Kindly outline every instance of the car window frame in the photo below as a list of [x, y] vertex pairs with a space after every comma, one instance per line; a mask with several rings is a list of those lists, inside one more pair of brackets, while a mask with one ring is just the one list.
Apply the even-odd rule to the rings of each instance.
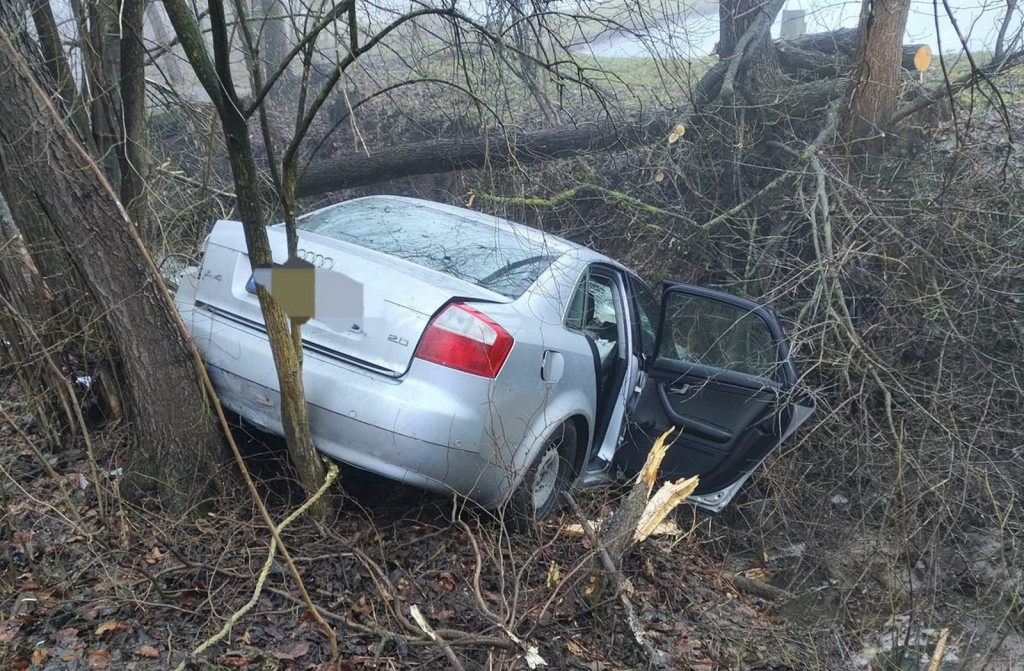
[[[634, 353], [638, 355], [644, 363], [654, 360], [657, 356], [658, 330], [660, 326], [661, 314], [661, 304], [656, 293], [647, 282], [631, 271], [627, 276], [632, 313], [633, 325], [633, 334], [635, 341]], [[651, 328], [650, 333], [650, 351], [645, 351], [644, 343], [642, 310], [639, 298], [642, 293], [646, 293], [650, 300], [647, 317]]]
[[[569, 323], [571, 312], [575, 298], [579, 291], [589, 283], [593, 275], [607, 279], [611, 290], [611, 296], [616, 314], [617, 341], [622, 342], [625, 338], [628, 342], [635, 337], [632, 332], [634, 327], [632, 323], [635, 319], [632, 307], [630, 279], [634, 274], [611, 265], [599, 263], [590, 263], [581, 273], [574, 285], [562, 314], [562, 324], [566, 329], [583, 335], [587, 335], [582, 318], [578, 327]], [[586, 303], [584, 303], [583, 314], [586, 315]]]

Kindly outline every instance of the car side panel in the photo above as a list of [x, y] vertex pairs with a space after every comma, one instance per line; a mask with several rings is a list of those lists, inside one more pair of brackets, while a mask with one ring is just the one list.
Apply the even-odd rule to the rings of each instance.
[[[506, 471], [510, 479], [502, 494], [505, 498], [516, 487], [553, 430], [570, 417], [582, 416], [589, 430], [579, 437], [585, 439], [584, 447], [589, 447], [594, 421], [596, 393], [592, 355], [584, 337], [567, 329], [550, 315], [545, 320], [533, 310], [528, 317], [523, 315], [524, 305], [520, 303], [512, 305], [488, 304], [473, 304], [480, 310], [503, 325], [515, 339], [515, 345], [491, 390], [485, 439], [488, 460]], [[564, 358], [564, 369], [558, 381], [544, 380], [541, 373], [546, 352], [557, 352]]]

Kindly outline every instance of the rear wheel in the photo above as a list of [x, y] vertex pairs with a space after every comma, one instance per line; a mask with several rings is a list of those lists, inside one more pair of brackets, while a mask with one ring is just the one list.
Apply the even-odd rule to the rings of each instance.
[[540, 452], [535, 458], [518, 489], [513, 495], [512, 508], [515, 525], [519, 530], [525, 530], [530, 524], [547, 516], [557, 507], [560, 494], [568, 487], [571, 481], [577, 446], [577, 429], [572, 421], [561, 424], [551, 433]]

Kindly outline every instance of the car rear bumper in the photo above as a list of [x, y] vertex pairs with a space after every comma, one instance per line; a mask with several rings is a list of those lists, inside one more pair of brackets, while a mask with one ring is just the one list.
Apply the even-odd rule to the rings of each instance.
[[[416, 359], [404, 379], [389, 378], [308, 352], [304, 356], [303, 375], [314, 443], [321, 452], [335, 459], [396, 480], [441, 493], [463, 495], [486, 507], [496, 507], [506, 499], [515, 478], [496, 458], [498, 441], [489, 436], [490, 381]], [[223, 405], [265, 430], [283, 436], [277, 378], [265, 334], [200, 308], [193, 308], [185, 316]], [[223, 344], [231, 343], [230, 352]]]

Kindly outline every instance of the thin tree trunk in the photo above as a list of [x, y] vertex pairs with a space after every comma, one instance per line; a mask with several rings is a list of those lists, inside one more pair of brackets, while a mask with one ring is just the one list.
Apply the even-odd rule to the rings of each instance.
[[[146, 3], [146, 18], [155, 36], [157, 44], [163, 49], [169, 49], [174, 40], [173, 36], [168, 29], [160, 3], [156, 0]], [[184, 86], [187, 82], [187, 76], [184, 74], [182, 64], [177, 54], [173, 52], [168, 52], [156, 58], [168, 81], [173, 86]]]
[[[301, 363], [286, 316], [278, 303], [260, 286], [257, 291], [278, 376], [281, 400], [282, 423], [291, 461], [300, 483], [310, 493], [315, 492], [326, 478], [326, 469], [311, 440], [308, 410], [302, 379]], [[261, 208], [261, 192], [258, 174], [246, 124], [239, 114], [228, 111], [222, 118], [239, 210], [252, 267], [271, 265], [273, 260]], [[326, 516], [331, 507], [325, 499], [311, 509], [314, 515]]]
[[[210, 3], [213, 34], [214, 60], [207, 51], [205, 40], [191, 11], [183, 0], [164, 0], [164, 6], [186, 53], [205, 89], [216, 107], [221, 120], [250, 261], [253, 267], [271, 265], [273, 259], [261, 208], [261, 190], [246, 119], [241, 111], [243, 106], [237, 97], [232, 76], [226, 22], [222, 4]], [[312, 444], [307, 406], [302, 378], [301, 360], [294, 346], [286, 315], [261, 285], [257, 292], [279, 381], [282, 423], [291, 461], [301, 485], [310, 493], [315, 492], [325, 480], [326, 472], [322, 460]], [[318, 517], [326, 517], [333, 507], [326, 498], [321, 498], [310, 511]]]
[[144, 240], [150, 240], [152, 235], [148, 187], [149, 159], [147, 136], [146, 89], [145, 80], [145, 51], [142, 43], [145, 0], [123, 0], [122, 7], [120, 49], [120, 88], [122, 123], [120, 140], [117, 145], [120, 168], [120, 195], [130, 217]]
[[85, 142], [87, 147], [94, 151], [90, 134], [90, 121], [87, 109], [77, 88], [69, 66], [49, 0], [31, 0], [31, 11], [39, 42], [45, 59], [44, 63], [55, 83], [66, 108], [69, 112], [79, 134], [79, 139]]
[[[260, 59], [265, 73], [273, 73], [280, 67], [295, 41], [291, 28], [287, 10], [282, 0], [256, 0], [253, 4], [253, 22], [257, 25]], [[289, 69], [284, 73], [272, 92], [272, 96], [280, 99], [282, 93], [292, 94], [298, 84], [296, 75]]]
[[121, 102], [118, 87], [120, 76], [120, 49], [118, 37], [118, 16], [113, 6], [98, 0], [88, 0], [85, 7], [87, 44], [84, 51], [89, 102], [91, 111], [92, 133], [96, 151], [95, 156], [104, 170], [106, 178], [113, 183], [119, 183], [119, 163], [116, 149], [120, 140]]

